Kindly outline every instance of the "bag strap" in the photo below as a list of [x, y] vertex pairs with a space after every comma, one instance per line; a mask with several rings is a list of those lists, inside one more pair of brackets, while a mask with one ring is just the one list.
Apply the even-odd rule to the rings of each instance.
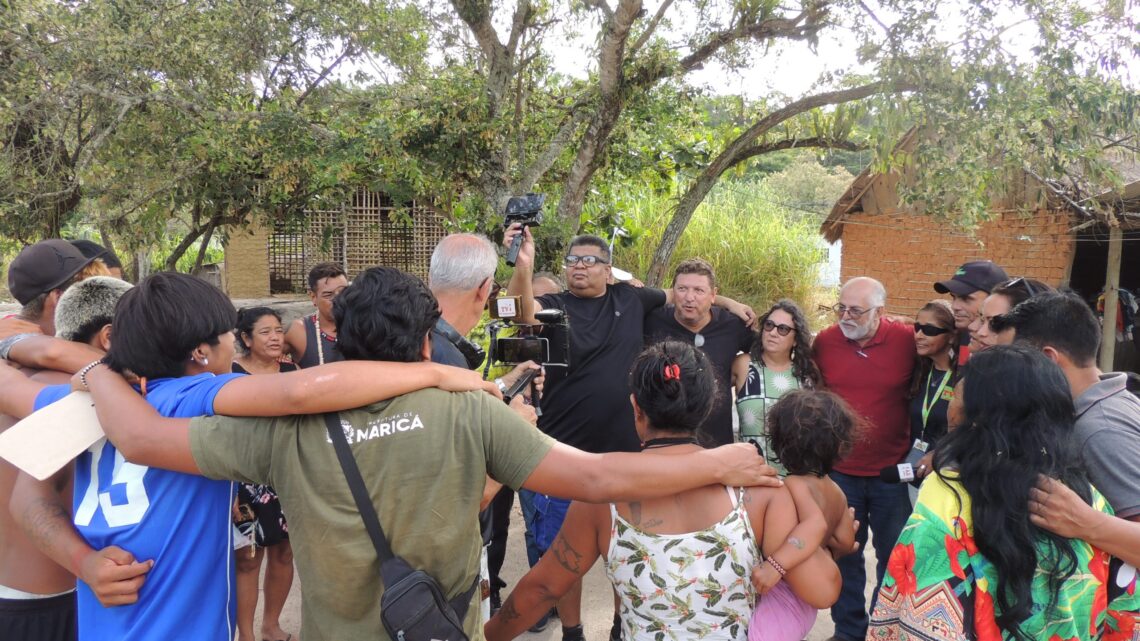
[[372, 501], [365, 488], [361, 474], [349, 447], [340, 422], [338, 413], [332, 412], [324, 415], [327, 430], [358, 510], [382, 564], [394, 556], [388, 542], [385, 537]]
[[[384, 582], [383, 566], [393, 559], [397, 559], [411, 571], [410, 566], [394, 555], [381, 527], [374, 505], [365, 488], [361, 474], [350, 449], [337, 412], [331, 412], [324, 415], [327, 430], [361, 517], [377, 552], [381, 565], [381, 582]], [[475, 580], [469, 589], [449, 601], [449, 605], [454, 610], [460, 621], [464, 620], [473, 595], [480, 583], [480, 578], [477, 573]]]

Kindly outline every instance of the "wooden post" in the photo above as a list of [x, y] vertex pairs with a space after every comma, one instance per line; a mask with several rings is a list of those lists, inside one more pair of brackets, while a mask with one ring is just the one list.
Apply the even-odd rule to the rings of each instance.
[[1104, 301], [1104, 312], [1102, 330], [1102, 339], [1099, 362], [1100, 369], [1106, 372], [1113, 371], [1114, 354], [1115, 350], [1119, 281], [1122, 251], [1122, 240], [1123, 232], [1117, 223], [1109, 228], [1109, 242]]

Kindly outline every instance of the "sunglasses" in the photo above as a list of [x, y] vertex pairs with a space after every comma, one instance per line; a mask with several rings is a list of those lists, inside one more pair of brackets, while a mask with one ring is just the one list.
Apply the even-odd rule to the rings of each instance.
[[778, 324], [770, 320], [766, 320], [763, 324], [763, 332], [767, 333], [775, 329], [780, 336], [787, 336], [795, 328], [784, 324]]
[[930, 324], [916, 323], [913, 324], [915, 333], [920, 332], [926, 336], [932, 337], [941, 335], [950, 332], [952, 329], [945, 328]]
[[1039, 293], [1040, 293], [1036, 287], [1034, 287], [1030, 281], [1024, 277], [1018, 277], [1002, 285], [1005, 288], [1021, 287], [1031, 298]]

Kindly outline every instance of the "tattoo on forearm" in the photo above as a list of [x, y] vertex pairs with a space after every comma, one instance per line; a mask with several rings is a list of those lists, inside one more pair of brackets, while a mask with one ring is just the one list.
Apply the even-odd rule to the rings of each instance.
[[640, 502], [631, 502], [629, 504], [631, 515], [631, 523], [635, 525], [640, 525], [642, 508]]
[[575, 574], [581, 574], [583, 570], [581, 569], [582, 555], [570, 545], [560, 531], [550, 549], [554, 559], [559, 565], [568, 571]]
[[791, 545], [800, 550], [804, 549], [805, 543], [798, 538], [793, 536], [787, 539], [787, 543], [791, 544]]
[[497, 614], [505, 622], [509, 622], [517, 619], [521, 616], [516, 607], [514, 601], [514, 594], [512, 593], [503, 604]]

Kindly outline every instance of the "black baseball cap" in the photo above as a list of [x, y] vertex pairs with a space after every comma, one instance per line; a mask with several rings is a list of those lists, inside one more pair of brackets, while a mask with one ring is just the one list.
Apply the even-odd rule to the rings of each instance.
[[87, 257], [68, 241], [60, 239], [47, 239], [24, 248], [11, 263], [8, 270], [8, 289], [21, 305], [25, 305], [40, 295], [58, 288], [93, 261], [95, 257]]
[[998, 284], [1009, 279], [1004, 270], [991, 261], [973, 261], [964, 264], [956, 270], [951, 279], [937, 282], [933, 286], [935, 291], [942, 294], [951, 293], [960, 296], [967, 296], [977, 291], [984, 291], [988, 293]]

